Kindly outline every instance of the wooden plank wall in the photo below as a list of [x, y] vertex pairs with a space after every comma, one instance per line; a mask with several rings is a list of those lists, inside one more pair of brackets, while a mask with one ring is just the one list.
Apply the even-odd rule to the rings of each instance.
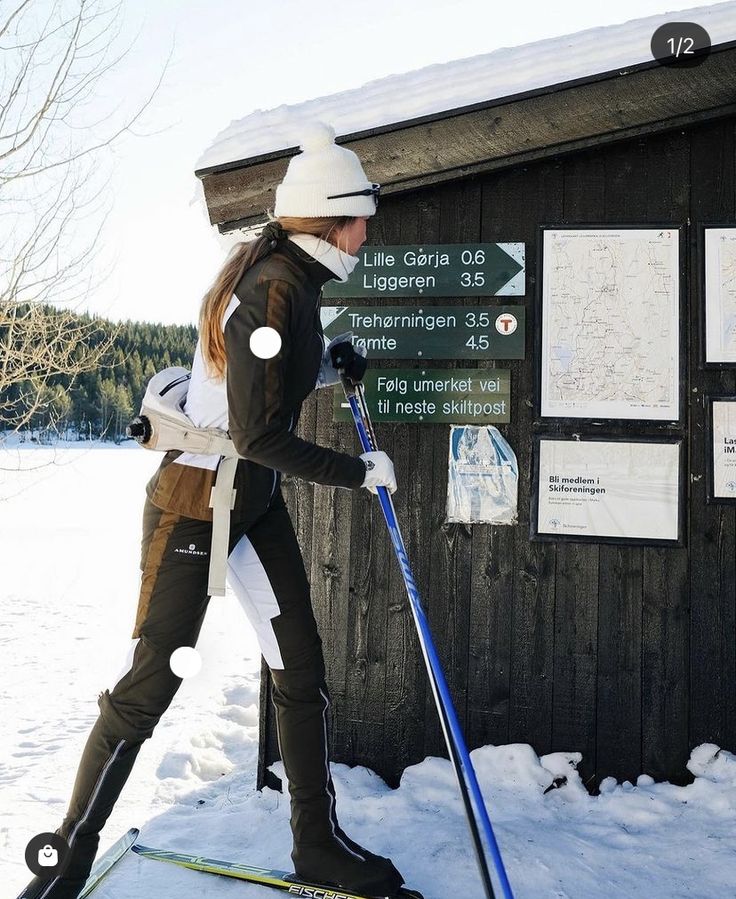
[[[736, 750], [736, 509], [706, 503], [704, 396], [736, 393], [736, 372], [701, 368], [696, 223], [736, 221], [736, 118], [590, 150], [385, 200], [369, 229], [371, 244], [411, 244], [471, 241], [524, 241], [527, 246], [527, 360], [499, 363], [512, 372], [512, 421], [502, 428], [520, 460], [518, 527], [444, 525], [449, 425], [377, 424], [378, 444], [394, 458], [400, 489], [394, 498], [410, 558], [469, 745], [525, 741], [540, 754], [563, 749], [582, 752], [581, 775], [592, 790], [606, 776], [632, 780], [642, 772], [683, 783], [690, 748], [706, 740]], [[538, 225], [602, 223], [684, 225], [686, 235], [685, 420], [679, 427], [648, 425], [638, 430], [644, 435], [679, 434], [687, 442], [686, 547], [674, 548], [531, 542], [529, 532], [533, 434], [570, 433], [559, 424], [539, 421], [535, 414]], [[369, 766], [395, 786], [404, 768], [430, 755], [446, 755], [401, 579], [377, 504], [366, 492], [315, 487], [287, 477], [284, 488], [311, 577], [314, 605], [324, 644], [333, 708], [333, 760]], [[330, 395], [325, 390], [305, 405], [300, 431], [307, 439], [359, 453], [352, 425], [333, 425]], [[277, 756], [271, 703], [262, 704], [262, 771]], [[625, 427], [579, 423], [577, 434], [624, 434]], [[477, 362], [432, 361], [435, 368], [473, 367]], [[467, 306], [495, 301], [468, 298]], [[422, 305], [440, 305], [446, 300], [431, 298]], [[386, 369], [407, 364], [385, 360]]]

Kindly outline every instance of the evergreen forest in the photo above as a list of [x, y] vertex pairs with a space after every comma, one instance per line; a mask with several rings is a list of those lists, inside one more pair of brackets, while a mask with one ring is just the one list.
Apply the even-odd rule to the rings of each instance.
[[[44, 442], [57, 438], [106, 440], [118, 442], [125, 438], [125, 429], [130, 419], [138, 413], [147, 382], [158, 371], [166, 367], [181, 365], [190, 370], [198, 332], [194, 325], [169, 325], [129, 321], [118, 324], [95, 318], [99, 330], [89, 342], [90, 346], [112, 338], [111, 346], [94, 369], [74, 376], [60, 375], [49, 377], [40, 391], [38, 409], [20, 433], [28, 439]], [[9, 400], [28, 391], [29, 384], [21, 382], [11, 386]], [[74, 350], [81, 360], [86, 348], [79, 344]], [[91, 321], [89, 316], [78, 316], [81, 320]]]

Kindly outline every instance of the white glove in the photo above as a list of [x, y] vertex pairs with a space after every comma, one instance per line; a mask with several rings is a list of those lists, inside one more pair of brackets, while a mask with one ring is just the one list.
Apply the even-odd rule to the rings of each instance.
[[[342, 342], [352, 342], [353, 332], [349, 331], [337, 336], [331, 340], [325, 347], [323, 352], [322, 361], [316, 384], [314, 389], [318, 389], [336, 385], [340, 383], [340, 372], [336, 370], [332, 364], [330, 352], [331, 348]], [[361, 345], [354, 345], [355, 352], [365, 357], [367, 356], [367, 350], [365, 346]]]
[[387, 454], [381, 451], [363, 453], [360, 457], [366, 465], [367, 470], [365, 478], [361, 486], [365, 487], [373, 493], [377, 494], [377, 486], [387, 487], [392, 495], [396, 491], [397, 485], [393, 463]]

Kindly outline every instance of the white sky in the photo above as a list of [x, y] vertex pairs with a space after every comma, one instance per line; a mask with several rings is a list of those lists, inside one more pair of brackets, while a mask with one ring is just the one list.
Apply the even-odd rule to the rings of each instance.
[[101, 114], [123, 97], [130, 108], [145, 101], [171, 51], [172, 56], [158, 95], [134, 130], [142, 136], [127, 135], [117, 142], [112, 159], [111, 213], [102, 235], [104, 250], [101, 261], [114, 266], [113, 273], [84, 308], [117, 320], [128, 318], [171, 323], [195, 323], [202, 295], [223, 261], [223, 251], [198, 206], [190, 206], [197, 185], [193, 170], [198, 159], [227, 125], [255, 111], [295, 103], [353, 88], [380, 77], [591, 28], [669, 12], [701, 6], [696, 0], [621, 0], [602, 9], [589, 2], [522, 0], [501, 6], [485, 0], [355, 0], [274, 0], [270, 3], [218, 0], [123, 0], [126, 30], [121, 44], [140, 33], [131, 51], [108, 82], [107, 94], [97, 97]]

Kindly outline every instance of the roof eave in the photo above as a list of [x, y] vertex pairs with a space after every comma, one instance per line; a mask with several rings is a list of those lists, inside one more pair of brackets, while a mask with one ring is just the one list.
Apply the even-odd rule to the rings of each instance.
[[[382, 182], [384, 195], [416, 189], [421, 186], [579, 150], [588, 146], [679, 127], [736, 112], [736, 41], [716, 45], [700, 66], [687, 69], [664, 67], [652, 61], [383, 126], [341, 136], [337, 142], [357, 151], [371, 179]], [[211, 221], [225, 232], [262, 219], [290, 159], [299, 149], [294, 147], [197, 170], [195, 174], [202, 180]]]

